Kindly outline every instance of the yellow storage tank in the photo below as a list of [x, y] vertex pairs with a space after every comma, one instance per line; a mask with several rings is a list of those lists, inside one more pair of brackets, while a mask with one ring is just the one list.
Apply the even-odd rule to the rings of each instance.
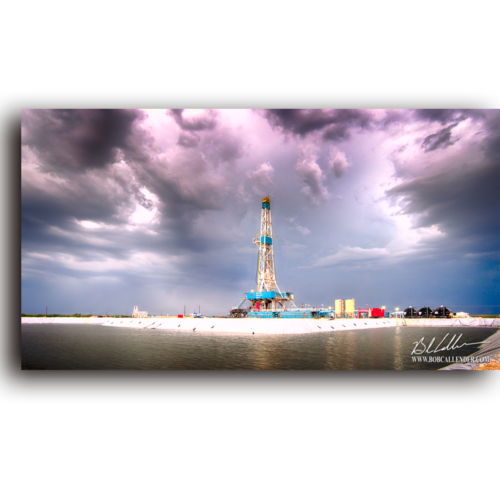
[[345, 306], [346, 316], [354, 318], [355, 314], [355, 299], [353, 298], [354, 299], [349, 299], [345, 301]]
[[335, 300], [335, 312], [336, 316], [344, 317], [345, 309], [345, 300], [343, 299], [337, 299], [339, 300]]

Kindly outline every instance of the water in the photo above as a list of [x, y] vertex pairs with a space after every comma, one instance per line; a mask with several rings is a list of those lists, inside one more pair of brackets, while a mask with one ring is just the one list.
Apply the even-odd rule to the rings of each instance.
[[[460, 344], [483, 341], [497, 330], [486, 328], [449, 328], [397, 327], [340, 332], [328, 334], [280, 335], [267, 335], [178, 332], [159, 330], [105, 327], [99, 325], [43, 324], [22, 324], [22, 369], [82, 369], [215, 370], [221, 369], [236, 370], [390, 370], [438, 369], [451, 363], [413, 362], [411, 354], [415, 343], [424, 337], [429, 341], [436, 336], [435, 346], [449, 332], [448, 340], [454, 334], [463, 334]], [[481, 346], [468, 346], [438, 355], [466, 356], [475, 352]]]

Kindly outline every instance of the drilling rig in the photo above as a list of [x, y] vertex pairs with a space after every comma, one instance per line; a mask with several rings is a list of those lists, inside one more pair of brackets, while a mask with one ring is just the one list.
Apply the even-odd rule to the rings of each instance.
[[[236, 317], [262, 317], [266, 318], [283, 317], [282, 313], [288, 309], [287, 305], [291, 308], [295, 308], [293, 301], [293, 294], [289, 292], [285, 293], [281, 292], [277, 284], [276, 279], [274, 259], [273, 242], [272, 226], [271, 211], [271, 201], [268, 195], [262, 201], [260, 232], [254, 238], [252, 242], [258, 246], [257, 285], [257, 292], [246, 293], [237, 307], [231, 310], [231, 316]], [[247, 299], [252, 305], [244, 310], [240, 308]]]
[[[281, 292], [276, 281], [273, 246], [273, 236], [271, 214], [271, 201], [268, 195], [262, 201], [260, 232], [256, 236], [252, 242], [258, 246], [257, 285], [257, 290], [244, 294], [243, 298], [238, 305], [230, 311], [230, 316], [235, 317], [280, 318], [307, 318], [325, 316], [329, 316], [331, 311], [317, 308], [313, 309], [300, 309], [295, 306], [293, 292]], [[246, 308], [241, 308], [248, 299], [251, 305]]]

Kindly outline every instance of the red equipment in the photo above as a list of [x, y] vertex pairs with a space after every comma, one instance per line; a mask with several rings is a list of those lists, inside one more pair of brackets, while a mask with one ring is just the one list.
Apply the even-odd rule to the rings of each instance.
[[370, 317], [375, 318], [380, 318], [385, 316], [385, 309], [377, 308], [365, 308], [363, 309], [358, 309], [357, 318], [361, 318], [361, 314], [366, 314], [370, 319]]
[[371, 311], [371, 317], [376, 318], [384, 317], [385, 315], [385, 309], [377, 308], [372, 308]]

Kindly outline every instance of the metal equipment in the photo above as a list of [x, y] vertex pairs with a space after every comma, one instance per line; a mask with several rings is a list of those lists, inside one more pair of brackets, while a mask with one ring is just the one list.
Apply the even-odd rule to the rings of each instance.
[[413, 318], [418, 317], [418, 313], [416, 309], [410, 306], [409, 308], [405, 309], [404, 313], [404, 317], [407, 318]]
[[385, 307], [381, 308], [361, 308], [357, 310], [356, 318], [360, 318], [364, 317], [371, 318], [381, 318], [385, 316]]
[[453, 317], [453, 312], [445, 306], [441, 305], [440, 307], [435, 309], [433, 313], [433, 317], [436, 318], [446, 318]]
[[433, 313], [433, 310], [429, 307], [424, 307], [419, 310], [418, 315], [419, 318], [431, 318]]

